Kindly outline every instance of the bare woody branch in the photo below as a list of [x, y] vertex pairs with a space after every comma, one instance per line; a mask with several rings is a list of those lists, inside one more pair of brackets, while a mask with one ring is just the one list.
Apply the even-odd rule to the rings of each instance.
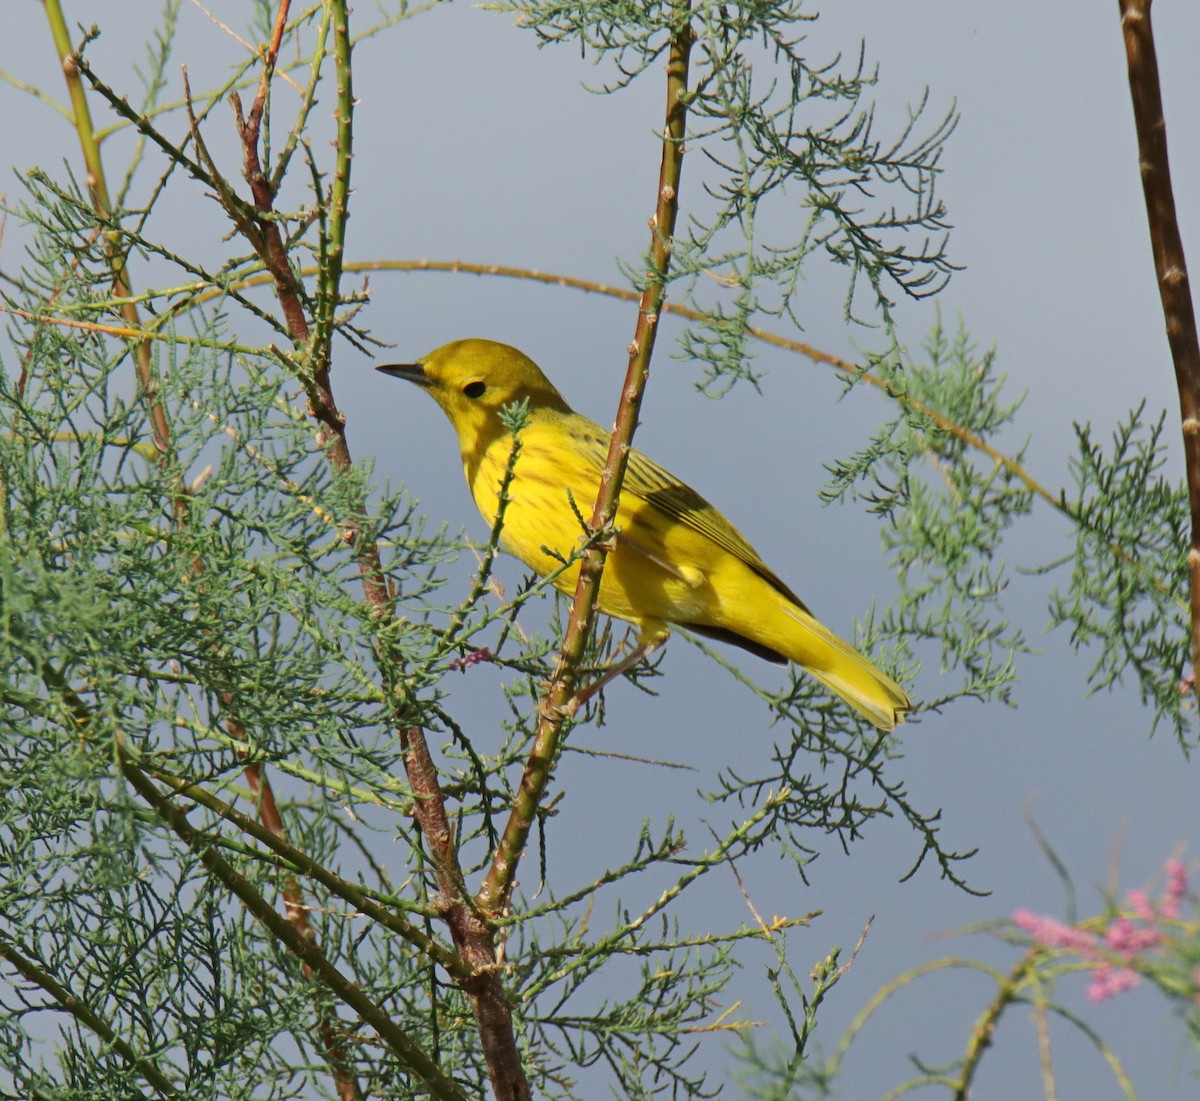
[[[639, 313], [611, 441], [589, 527], [592, 536], [608, 530], [613, 524], [646, 382], [668, 276], [677, 211], [686, 126], [689, 61], [694, 37], [690, 22], [690, 9], [685, 1], [679, 7], [679, 22], [672, 37], [667, 68], [667, 105], [655, 213], [651, 221], [651, 265], [639, 303]], [[575, 689], [577, 673], [594, 617], [606, 555], [602, 542], [593, 543], [584, 554], [558, 664], [539, 707], [539, 725], [510, 815], [476, 902], [484, 914], [500, 914], [507, 906], [521, 856], [547, 787], [560, 748], [566, 714]]]
[[[1193, 673], [1200, 668], [1200, 348], [1185, 255], [1177, 218], [1170, 175], [1166, 129], [1151, 18], [1152, 0], [1119, 0], [1134, 116], [1138, 139], [1139, 161], [1155, 268], [1179, 397], [1191, 520], [1191, 539], [1188, 557], [1190, 580], [1191, 651]], [[1200, 678], [1194, 678], [1193, 686], [1200, 700]]]
[[[252, 224], [247, 224], [244, 203], [225, 188], [216, 189], [228, 215], [257, 252], [273, 278], [277, 298], [299, 356], [297, 371], [308, 392], [313, 416], [318, 420], [318, 443], [336, 475], [346, 475], [354, 468], [343, 416], [334, 397], [331, 372], [332, 334], [339, 297], [350, 186], [353, 104], [349, 15], [346, 0], [329, 0], [337, 97], [337, 158], [326, 219], [323, 223], [314, 318], [306, 316], [303, 292], [289, 263], [288, 249], [274, 212], [275, 188], [264, 171], [259, 152], [262, 90], [247, 117], [234, 101], [243, 157], [243, 172], [251, 193]], [[439, 908], [469, 973], [458, 982], [470, 999], [495, 1095], [505, 1101], [524, 1101], [532, 1096], [522, 1066], [511, 1012], [501, 980], [493, 929], [475, 912], [465, 888], [445, 799], [423, 730], [405, 724], [397, 713], [397, 729], [409, 782], [415, 794], [414, 814], [436, 873]], [[391, 622], [394, 612], [377, 545], [360, 537], [363, 517], [350, 516], [343, 519], [343, 538], [353, 551], [367, 603], [381, 623]], [[389, 672], [399, 668], [399, 659], [380, 642], [380, 664]]]

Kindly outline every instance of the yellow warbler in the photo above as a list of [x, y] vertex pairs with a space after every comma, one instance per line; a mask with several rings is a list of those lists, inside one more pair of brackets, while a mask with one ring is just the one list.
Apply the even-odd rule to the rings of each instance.
[[[631, 451], [615, 523], [618, 534], [607, 558], [598, 601], [599, 610], [637, 626], [640, 645], [621, 670], [666, 641], [670, 623], [742, 647], [766, 660], [795, 662], [882, 730], [891, 730], [912, 707], [903, 689], [815, 619], [726, 518], [695, 491], [637, 451]], [[483, 339], [466, 339], [442, 346], [414, 364], [379, 366], [379, 371], [420, 384], [438, 402], [457, 432], [468, 486], [485, 521], [494, 524], [499, 507], [499, 492], [511, 453], [512, 437], [499, 415], [509, 403], [528, 400], [530, 417], [520, 433], [521, 452], [515, 464], [501, 531], [502, 545], [540, 575], [552, 572], [577, 549], [584, 532], [576, 509], [591, 511], [608, 451], [610, 433], [571, 409], [533, 360], [511, 346]], [[554, 581], [563, 592], [574, 592], [580, 568], [577, 561]]]

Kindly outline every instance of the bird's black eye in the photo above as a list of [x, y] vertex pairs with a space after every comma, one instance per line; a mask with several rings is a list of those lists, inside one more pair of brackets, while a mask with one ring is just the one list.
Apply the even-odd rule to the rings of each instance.
[[465, 396], [473, 399], [481, 397], [486, 389], [486, 384], [480, 380], [475, 380], [465, 384], [462, 391]]

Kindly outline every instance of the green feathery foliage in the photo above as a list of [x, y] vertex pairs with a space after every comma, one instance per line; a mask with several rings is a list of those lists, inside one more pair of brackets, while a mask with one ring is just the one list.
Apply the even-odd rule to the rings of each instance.
[[[92, 34], [73, 43], [59, 2], [44, 7], [67, 74], [84, 168], [28, 171], [8, 215], [30, 252], [3, 285], [10, 332], [0, 371], [0, 1098], [478, 1098], [490, 1077], [505, 1096], [711, 1097], [722, 1092], [702, 1052], [756, 1027], [730, 1009], [732, 979], [758, 948], [784, 1024], [781, 1082], [804, 1083], [819, 1007], [846, 967], [826, 949], [806, 983], [794, 957], [809, 914], [716, 927], [702, 900], [714, 872], [760, 856], [798, 879], [829, 844], [849, 848], [880, 815], [905, 823], [917, 845], [909, 876], [926, 861], [966, 889], [965, 853], [943, 843], [939, 812], [915, 805], [900, 774], [900, 740], [878, 734], [802, 676], [768, 691], [715, 653], [777, 738], [767, 763], [736, 760], [701, 782], [709, 836], [615, 812], [597, 826], [619, 858], [555, 849], [559, 761], [536, 758], [543, 686], [561, 646], [563, 614], [527, 634], [519, 616], [554, 579], [529, 580], [507, 599], [491, 583], [504, 511], [483, 547], [428, 525], [410, 497], [352, 458], [332, 384], [333, 349], [372, 349], [365, 289], [346, 287], [353, 126], [352, 46], [414, 14], [400, 3], [352, 34], [345, 0], [292, 12], [273, 51], [276, 5], [252, 5], [249, 48], [216, 88], [186, 91], [174, 83], [184, 9], [169, 0], [149, 45], [140, 94], [92, 63]], [[1182, 491], [1163, 476], [1161, 431], [1134, 414], [1105, 453], [1082, 428], [1074, 495], [1046, 493], [997, 442], [1017, 421], [988, 355], [937, 327], [921, 356], [909, 356], [894, 331], [893, 297], [933, 294], [949, 276], [945, 213], [934, 187], [953, 112], [926, 126], [924, 102], [885, 137], [866, 98], [879, 78], [864, 61], [813, 60], [810, 13], [796, 0], [657, 2], [509, 3], [542, 41], [573, 43], [613, 75], [605, 92], [651, 77], [667, 51], [690, 41], [688, 165], [671, 261], [671, 299], [701, 311], [680, 342], [714, 393], [754, 376], [746, 327], [766, 315], [802, 326], [801, 278], [814, 262], [846, 268], [845, 316], [882, 328], [881, 351], [849, 383], [875, 382], [895, 403], [896, 415], [831, 471], [830, 500], [857, 500], [878, 514], [900, 595], [866, 614], [856, 642], [903, 678], [939, 662], [952, 686], [919, 706], [934, 712], [965, 698], [1008, 703], [1026, 641], [1005, 610], [1004, 536], [1044, 500], [1078, 535], [1071, 579], [1050, 610], [1096, 658], [1093, 683], [1106, 688], [1128, 675], [1187, 746], [1196, 726], [1177, 689], [1186, 650]], [[466, 721], [458, 671], [485, 661], [504, 671], [504, 711], [484, 736]], [[106, 134], [136, 131], [121, 186], [109, 189], [95, 149]], [[564, 720], [571, 763], [595, 752], [570, 733], [605, 718], [603, 694]], [[171, 218], [197, 209], [218, 228], [196, 250], [181, 248]], [[503, 841], [538, 770], [550, 777], [514, 852]], [[524, 861], [523, 882], [492, 907], [484, 888], [502, 861]], [[582, 666], [605, 665], [621, 634], [605, 624], [591, 638]], [[216, 154], [231, 94], [236, 93], [237, 153]], [[522, 410], [504, 420], [515, 441], [507, 480], [521, 461]], [[644, 665], [628, 679], [650, 689], [658, 668]], [[645, 261], [625, 267], [635, 288], [647, 281]], [[290, 118], [273, 90], [286, 73]], [[95, 130], [83, 101], [113, 129]]]

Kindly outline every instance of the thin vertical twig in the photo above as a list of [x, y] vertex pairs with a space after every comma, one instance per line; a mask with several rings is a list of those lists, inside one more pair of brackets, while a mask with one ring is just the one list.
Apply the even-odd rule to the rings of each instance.
[[[271, 38], [263, 53], [261, 79], [248, 116], [243, 118], [236, 92], [232, 97], [243, 151], [243, 169], [257, 211], [271, 210], [276, 190], [264, 173], [259, 154], [261, 131], [277, 60], [290, 7], [290, 0], [279, 0]], [[359, 1101], [363, 1096], [341, 1035], [341, 1025], [335, 1014], [325, 1007], [317, 1005], [317, 1032], [323, 1053], [329, 1064], [339, 1101]], [[260, 224], [265, 254], [274, 262], [268, 264], [275, 278], [289, 323], [294, 323], [293, 334], [304, 329], [304, 315], [299, 303], [297, 280], [287, 261], [286, 248], [277, 222], [269, 220]], [[285, 842], [287, 834], [271, 785], [259, 764], [248, 765], [246, 775], [263, 827]], [[317, 935], [310, 922], [299, 880], [289, 874], [283, 879], [282, 892], [287, 919], [303, 940], [317, 946]], [[311, 982], [315, 974], [309, 961], [304, 962], [304, 976]], [[199, 146], [199, 129], [191, 112], [189, 95], [189, 116]]]
[[[639, 303], [638, 317], [610, 445], [589, 525], [592, 537], [610, 528], [615, 518], [666, 290], [676, 220], [686, 127], [689, 63], [694, 37], [687, 0], [683, 0], [670, 47], [667, 68], [667, 103], [655, 213], [650, 222], [651, 234], [650, 265]], [[508, 904], [520, 859], [552, 774], [561, 744], [563, 727], [589, 630], [595, 615], [606, 553], [603, 542], [593, 542], [584, 554], [558, 663], [540, 702], [538, 729], [508, 820], [475, 903], [485, 914], [501, 914]]]
[[[1191, 654], [1193, 673], [1200, 669], [1200, 346], [1184, 250], [1177, 218], [1170, 175], [1166, 128], [1151, 17], [1152, 0], [1119, 0], [1134, 118], [1137, 132], [1140, 169], [1155, 269], [1179, 397], [1191, 521], [1191, 540], [1188, 555], [1190, 582]], [[1193, 689], [1200, 701], [1200, 677], [1193, 677]]]
[[[96, 212], [105, 222], [112, 218], [113, 212], [101, 156], [100, 144], [91, 116], [86, 94], [75, 59], [65, 15], [59, 0], [43, 0], [50, 30], [71, 99], [74, 127], [78, 136], [86, 170], [86, 182]], [[133, 343], [133, 353], [139, 382], [149, 415], [154, 444], [163, 462], [171, 455], [171, 434], [167, 413], [162, 403], [152, 361], [149, 340], [140, 340]], [[114, 296], [120, 299], [131, 299], [132, 295], [126, 269], [126, 256], [116, 232], [110, 230], [106, 235], [108, 262], [112, 274]], [[133, 329], [141, 328], [140, 314], [135, 303], [128, 301], [119, 306], [121, 315]], [[177, 516], [184, 507], [181, 495], [174, 504]]]
[[[246, 117], [235, 99], [234, 104], [243, 155], [243, 172], [252, 195], [252, 224], [247, 221], [243, 204], [224, 187], [217, 193], [232, 220], [258, 253], [274, 280], [276, 296], [298, 354], [297, 369], [308, 392], [312, 415], [318, 421], [317, 443], [337, 477], [349, 475], [354, 467], [344, 417], [335, 401], [330, 368], [333, 334], [342, 274], [350, 188], [353, 106], [349, 12], [346, 0], [329, 0], [336, 87], [336, 163], [321, 243], [314, 318], [306, 316], [303, 294], [274, 211], [275, 186], [263, 167], [259, 150], [261, 93]], [[464, 883], [444, 794], [422, 728], [396, 721], [407, 777], [414, 793], [414, 816], [435, 870], [441, 915], [470, 974], [458, 982], [471, 1001], [494, 1093], [502, 1101], [528, 1101], [532, 1094], [522, 1066], [514, 1025], [497, 960], [494, 929], [474, 910]], [[392, 620], [394, 612], [377, 544], [360, 538], [364, 518], [355, 514], [342, 519], [342, 537], [353, 552], [367, 604], [382, 623]], [[395, 669], [400, 661], [380, 642], [380, 659], [384, 669]]]

